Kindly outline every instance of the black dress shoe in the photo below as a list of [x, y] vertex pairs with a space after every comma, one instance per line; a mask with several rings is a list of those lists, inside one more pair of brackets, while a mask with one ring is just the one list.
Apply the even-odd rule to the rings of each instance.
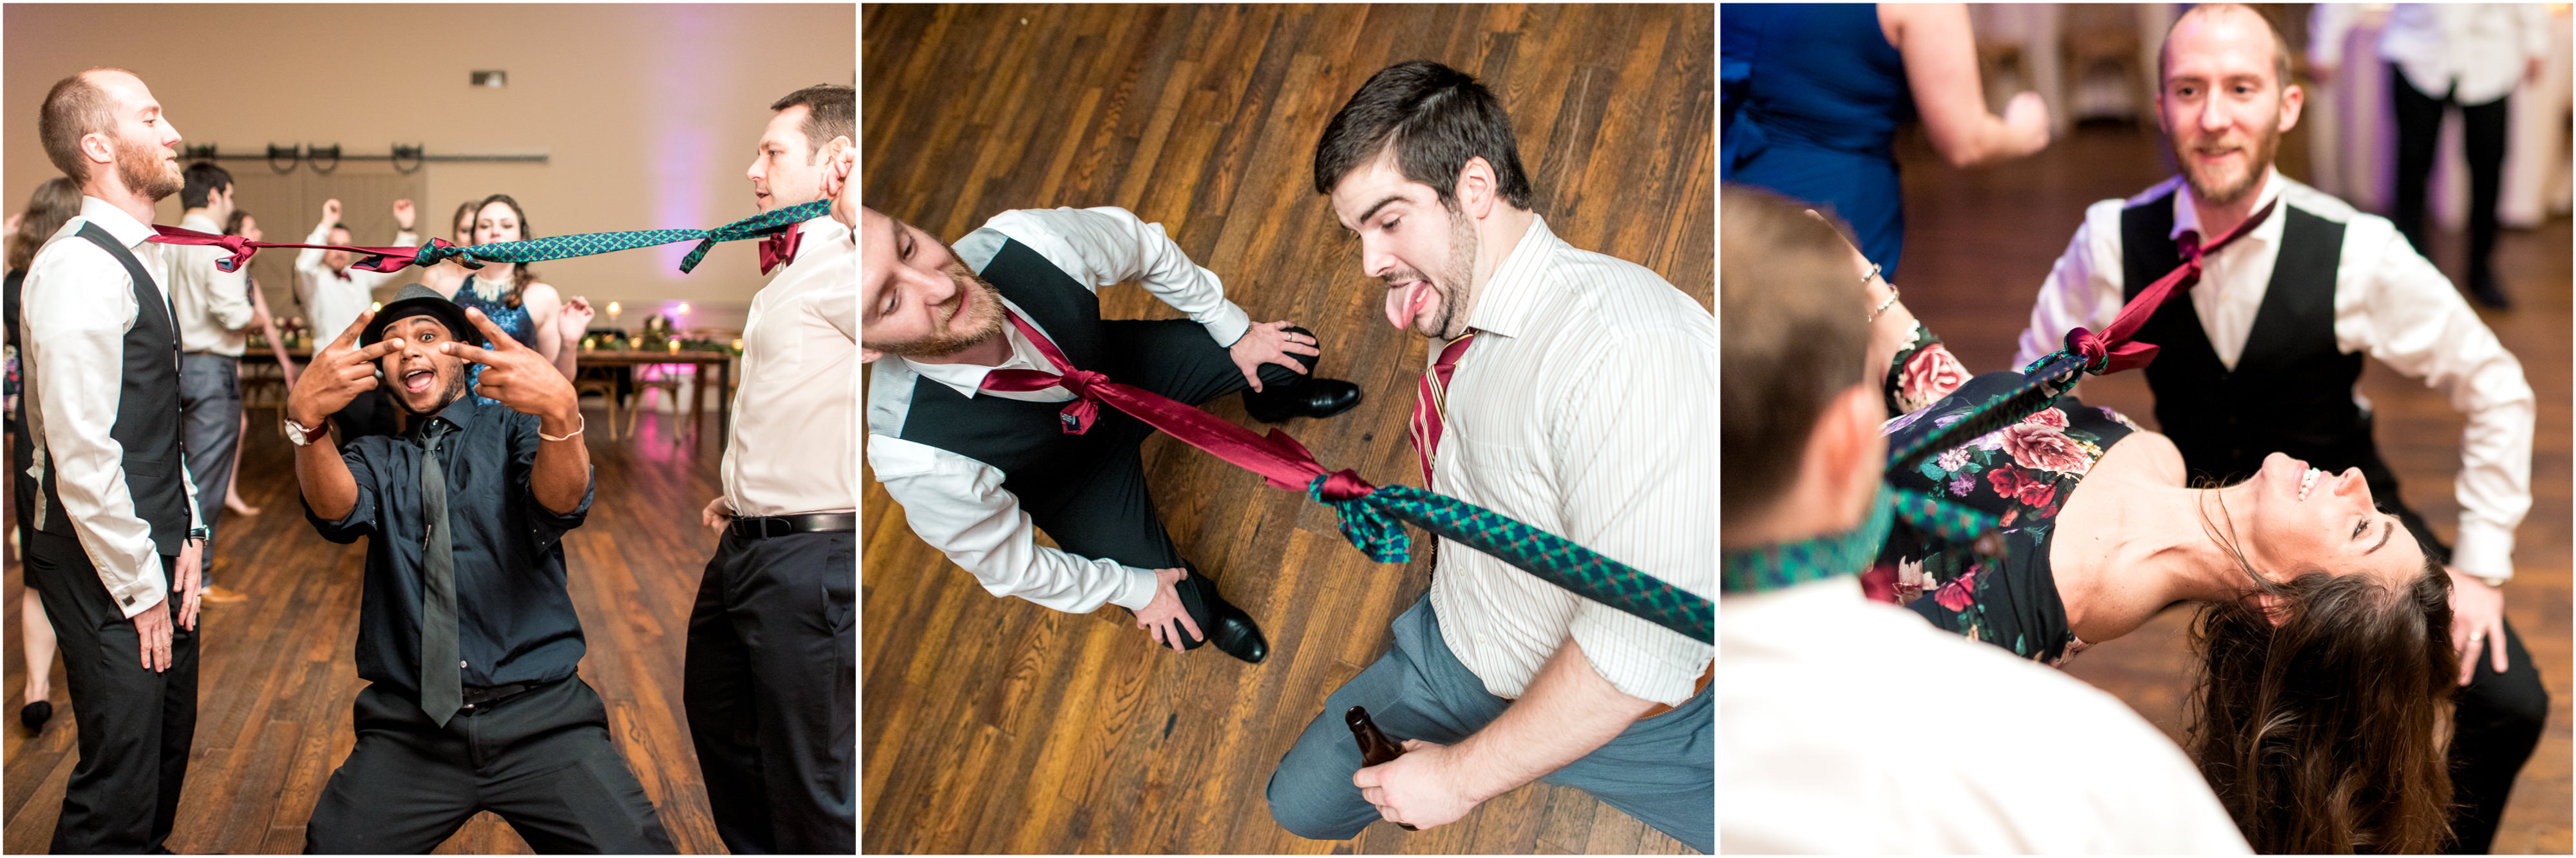
[[1185, 628], [1180, 633], [1185, 650], [1211, 643], [1219, 650], [1248, 663], [1259, 664], [1267, 657], [1267, 640], [1250, 616], [1221, 597], [1213, 583], [1198, 573], [1194, 566], [1184, 565], [1191, 573], [1175, 584], [1175, 591], [1194, 622], [1205, 636], [1204, 640], [1193, 639]]
[[52, 708], [49, 700], [37, 700], [24, 705], [19, 714], [19, 720], [32, 732], [39, 732], [52, 715]]
[[1363, 398], [1357, 384], [1341, 380], [1309, 377], [1291, 385], [1272, 385], [1264, 392], [1244, 391], [1243, 398], [1247, 413], [1256, 420], [1267, 423], [1278, 423], [1297, 417], [1323, 418], [1339, 414], [1356, 407]]
[[2510, 308], [2510, 302], [2503, 291], [2500, 284], [2490, 272], [2480, 272], [2471, 274], [2469, 286], [2470, 293], [2479, 303], [2489, 308], [2501, 310]]

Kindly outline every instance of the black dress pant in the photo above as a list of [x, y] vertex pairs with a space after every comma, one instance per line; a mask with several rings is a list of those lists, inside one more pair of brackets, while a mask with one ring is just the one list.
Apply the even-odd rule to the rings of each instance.
[[356, 740], [352, 752], [327, 783], [307, 823], [307, 854], [425, 854], [436, 848], [479, 811], [491, 811], [505, 820], [539, 853], [671, 853], [675, 851], [647, 795], [612, 742], [604, 705], [586, 683], [575, 675], [495, 702], [461, 710], [442, 728], [433, 723], [414, 698], [375, 684], [361, 690], [353, 706]]
[[[2486, 642], [2488, 646], [2502, 645], [2507, 652], [2508, 669], [2500, 673], [2492, 668], [2492, 653], [2482, 653], [2475, 663], [2470, 684], [2457, 690], [2453, 735], [2449, 750], [2454, 786], [2453, 844], [2445, 851], [2451, 854], [2487, 854], [2518, 772], [2534, 753], [2549, 711], [2549, 699], [2536, 668], [2509, 619], [2503, 621], [2503, 640]], [[2450, 549], [2435, 536], [2420, 515], [2401, 501], [2394, 477], [2375, 455], [2361, 466], [2375, 498], [2413, 532], [2430, 555], [2442, 562], [2450, 561]]]
[[[78, 540], [39, 530], [27, 530], [24, 572], [29, 586], [35, 587], [56, 633], [74, 713], [79, 759], [71, 774], [49, 850], [54, 853], [143, 853], [163, 850], [174, 823], [197, 720], [198, 634], [176, 624], [177, 598], [148, 610], [167, 611], [173, 619], [172, 666], [158, 673], [143, 666], [137, 629], [107, 592]], [[160, 557], [165, 593], [170, 584], [175, 558]]]
[[[1155, 508], [1144, 478], [1139, 445], [1157, 430], [1115, 408], [1102, 407], [1092, 429], [1084, 435], [1064, 435], [1065, 453], [1057, 457], [1060, 467], [1012, 476], [1009, 486], [1034, 522], [1070, 554], [1113, 560], [1127, 566], [1149, 569], [1179, 568], [1184, 565]], [[1090, 367], [1112, 379], [1194, 406], [1250, 387], [1226, 348], [1211, 340], [1204, 325], [1187, 319], [1103, 321], [1101, 366]], [[1265, 388], [1298, 384], [1308, 376], [1276, 364], [1263, 364], [1258, 371]], [[1320, 356], [1297, 356], [1311, 367]]]
[[855, 853], [855, 533], [843, 532], [800, 533], [762, 539], [746, 539], [727, 532], [706, 568], [689, 624], [683, 700], [718, 835], [733, 853]]
[[2397, 189], [2393, 221], [2418, 252], [2429, 256], [2424, 231], [2428, 175], [2433, 165], [2445, 106], [2458, 105], [2462, 111], [2464, 148], [2471, 178], [2469, 272], [2471, 283], [2489, 275], [2489, 260], [2498, 232], [2497, 209], [2508, 122], [2508, 96], [2478, 105], [2459, 105], [2449, 92], [2430, 94], [2417, 90], [2393, 62], [2389, 67], [2398, 138]]

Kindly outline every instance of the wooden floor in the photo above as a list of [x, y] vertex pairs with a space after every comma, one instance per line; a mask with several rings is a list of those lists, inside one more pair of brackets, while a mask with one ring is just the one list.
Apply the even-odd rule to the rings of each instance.
[[[2088, 128], [2030, 159], [1997, 168], [1963, 172], [1946, 168], [1915, 138], [1902, 148], [1908, 235], [1899, 280], [1909, 306], [1956, 351], [1972, 372], [2008, 368], [2038, 287], [2093, 200], [2129, 196], [2168, 176], [2151, 133]], [[2548, 725], [2535, 756], [2521, 774], [2493, 848], [2500, 853], [2567, 853], [2570, 849], [2570, 705], [2576, 698], [2570, 679], [2570, 319], [2570, 223], [2563, 216], [2534, 231], [2507, 230], [2498, 243], [2496, 265], [2517, 305], [2509, 312], [2481, 311], [2481, 316], [2519, 360], [2539, 400], [2532, 472], [2534, 504], [2518, 532], [2516, 577], [2506, 591], [2507, 613], [2536, 661], [2552, 700]], [[2446, 539], [2454, 536], [2459, 507], [2452, 493], [2463, 419], [2440, 394], [2372, 360], [2359, 388], [2375, 405], [2380, 449], [2398, 475], [2404, 496]], [[2191, 667], [2183, 641], [2188, 612], [2176, 609], [2130, 635], [2090, 648], [2066, 670], [2119, 696], [2178, 739], [2182, 732], [2181, 702]], [[2140, 374], [2088, 379], [2080, 392], [2088, 404], [2111, 406], [2153, 428], [2153, 399]], [[2466, 268], [2459, 235], [2436, 235], [2434, 261], [2456, 280]], [[2300, 178], [2307, 145], [2296, 130], [2281, 146], [2284, 173]]]
[[[1313, 145], [1331, 114], [1377, 68], [1425, 57], [1477, 74], [1507, 105], [1536, 188], [1535, 207], [1569, 243], [1647, 265], [1706, 305], [1713, 304], [1713, 19], [1710, 7], [1200, 6], [868, 6], [862, 16], [864, 201], [952, 241], [1007, 208], [1118, 205], [1158, 223], [1257, 320], [1291, 319], [1316, 331], [1326, 350], [1320, 372], [1360, 383], [1369, 399], [1351, 414], [1286, 426], [1323, 461], [1380, 482], [1409, 481], [1414, 456], [1401, 439], [1413, 381], [1426, 361], [1425, 342], [1383, 323], [1380, 285], [1359, 275], [1356, 250], [1310, 185]], [[1305, 841], [1277, 827], [1263, 799], [1268, 774], [1332, 692], [1387, 648], [1387, 624], [1429, 586], [1429, 564], [1373, 565], [1338, 536], [1330, 511], [1160, 435], [1145, 444], [1148, 475], [1176, 543], [1266, 630], [1273, 653], [1257, 668], [1205, 648], [1184, 656], [1157, 649], [1120, 609], [1075, 616], [992, 595], [916, 537], [872, 477], [863, 500], [862, 849], [871, 853], [1677, 853], [1688, 849], [1579, 791], [1539, 785], [1505, 794], [1456, 824], [1416, 834], [1376, 824], [1352, 842]], [[1103, 289], [1103, 314], [1113, 318], [1177, 317], [1138, 288]], [[1212, 412], [1245, 423], [1239, 402], [1227, 397]]]
[[[318, 792], [355, 743], [350, 708], [361, 687], [353, 658], [366, 542], [335, 546], [317, 535], [302, 515], [289, 445], [273, 427], [274, 412], [253, 410], [237, 488], [261, 515], [224, 518], [215, 545], [219, 583], [252, 596], [244, 603], [203, 606], [199, 719], [192, 759], [169, 848], [180, 853], [300, 853]], [[588, 435], [598, 483], [588, 522], [565, 538], [570, 588], [588, 644], [579, 672], [606, 703], [613, 736], [681, 853], [720, 853], [680, 701], [686, 622], [714, 536], [697, 523], [699, 511], [714, 494], [721, 442], [712, 413], [703, 418], [707, 441], [694, 445], [672, 417], [647, 413], [633, 439]], [[5, 852], [46, 852], [77, 752], [65, 674], [58, 658], [50, 676], [55, 717], [33, 737], [15, 719], [25, 679], [18, 620], [21, 568], [12, 558], [0, 591], [8, 618], [0, 753], [5, 753]], [[485, 812], [436, 851], [441, 854], [525, 854], [531, 850], [506, 823]]]

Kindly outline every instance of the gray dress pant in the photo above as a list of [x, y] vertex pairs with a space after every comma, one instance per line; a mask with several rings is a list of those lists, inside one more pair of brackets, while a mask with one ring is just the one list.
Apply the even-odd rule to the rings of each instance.
[[182, 419], [182, 445], [190, 481], [195, 485], [199, 517], [209, 533], [206, 548], [201, 553], [201, 586], [213, 587], [213, 535], [235, 467], [235, 453], [241, 437], [242, 404], [239, 393], [237, 357], [194, 351], [182, 356], [179, 381]]
[[[1282, 827], [1299, 836], [1319, 840], [1349, 839], [1381, 817], [1351, 782], [1362, 760], [1342, 714], [1352, 705], [1364, 706], [1389, 737], [1453, 744], [1489, 724], [1512, 703], [1494, 695], [1446, 648], [1427, 594], [1392, 624], [1394, 643], [1387, 653], [1333, 694], [1275, 770], [1266, 790], [1272, 814]], [[1712, 695], [1705, 689], [1674, 710], [1636, 723], [1601, 748], [1540, 779], [1544, 782], [1577, 788], [1702, 852], [1714, 855], [1714, 732]]]

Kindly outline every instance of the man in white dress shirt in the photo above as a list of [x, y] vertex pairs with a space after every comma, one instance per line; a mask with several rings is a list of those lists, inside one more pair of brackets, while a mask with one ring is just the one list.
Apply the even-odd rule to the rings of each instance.
[[[704, 522], [723, 533], [705, 570], [688, 628], [684, 702], [717, 833], [732, 852], [852, 854], [855, 850], [855, 531], [858, 421], [856, 247], [850, 222], [819, 216], [794, 226], [792, 250], [752, 301], [743, 336], [742, 377], [720, 469], [723, 492], [703, 509]], [[747, 175], [759, 211], [854, 195], [848, 181], [855, 162], [855, 90], [820, 84], [776, 100]]]
[[[1362, 272], [1386, 282], [1385, 309], [1393, 326], [1467, 349], [1436, 348], [1446, 403], [1417, 404], [1416, 442], [1430, 451], [1429, 487], [1582, 544], [1688, 592], [1710, 594], [1717, 560], [1714, 451], [1705, 436], [1715, 417], [1715, 324], [1710, 312], [1647, 268], [1567, 245], [1529, 207], [1533, 195], [1500, 102], [1466, 73], [1418, 60], [1380, 70], [1350, 98], [1323, 133], [1315, 155], [1314, 185], [1360, 242]], [[1274, 818], [1289, 831], [1313, 839], [1348, 839], [1379, 818], [1424, 828], [1457, 821], [1481, 802], [1535, 780], [1579, 787], [1702, 852], [1714, 852], [1711, 646], [1578, 596], [1484, 554], [1443, 540], [1429, 594], [1393, 623], [1394, 648], [1334, 694], [1277, 768], [1266, 790]], [[1343, 716], [1356, 704], [1410, 751], [1387, 764], [1364, 768]]]
[[[2498, 205], [2509, 127], [2508, 98], [2519, 81], [2539, 81], [2550, 49], [2550, 12], [2539, 3], [2403, 3], [2391, 10], [2377, 47], [2378, 58], [2387, 62], [2397, 144], [2393, 221], [2419, 253], [2429, 254], [2423, 227], [2428, 182], [2446, 109], [2456, 107], [2461, 113], [2463, 150], [2470, 173], [2467, 286], [2471, 295], [2490, 307], [2504, 309], [2510, 302], [2489, 265], [2498, 230]], [[2343, 58], [2344, 41], [2363, 5], [2348, 3], [2318, 3], [2311, 12], [2310, 70], [2319, 84], [2330, 84]]]
[[[321, 341], [347, 328], [374, 304], [374, 289], [405, 277], [401, 271], [384, 273], [352, 268], [359, 257], [348, 251], [307, 248], [299, 251], [295, 266], [300, 293], [308, 313], [309, 329]], [[332, 416], [340, 429], [343, 442], [366, 435], [391, 435], [397, 431], [392, 400], [377, 389], [362, 392], [346, 409]], [[353, 234], [341, 223], [342, 203], [330, 198], [323, 205], [320, 221], [302, 243], [353, 246]], [[402, 199], [393, 203], [393, 212], [401, 229], [393, 246], [410, 247], [420, 242], [412, 231], [415, 214], [412, 200]]]
[[[2512, 577], [2515, 530], [2527, 511], [2535, 399], [2518, 363], [2436, 268], [2414, 250], [2390, 223], [2279, 174], [2272, 164], [2279, 137], [2296, 123], [2304, 94], [2287, 80], [2285, 44], [2267, 19], [2241, 6], [2202, 5], [2179, 17], [2165, 42], [2158, 116], [2184, 173], [2129, 199], [2095, 202], [2041, 288], [2015, 362], [2021, 365], [2059, 349], [2067, 330], [2105, 327], [2129, 298], [2181, 262], [2177, 245], [2187, 232], [2215, 238], [2269, 206], [2275, 210], [2242, 238], [2205, 260], [2205, 274], [2186, 296], [2165, 305], [2133, 338], [2162, 349], [2144, 372], [2155, 397], [2159, 429], [2178, 446], [2194, 478], [2231, 482], [2254, 473], [2262, 456], [2276, 449], [2332, 472], [2358, 468], [2377, 496], [2451, 572], [2454, 642], [2464, 661], [2453, 742], [2457, 849], [2484, 853], [2516, 774], [2537, 745], [2549, 702], [2530, 657], [2502, 613], [2502, 585]], [[2466, 416], [2456, 490], [2461, 509], [2456, 545], [2447, 547], [2400, 497], [2395, 477], [2376, 450], [2369, 405], [2354, 389], [2366, 355], [2442, 391]]]
[[54, 84], [41, 108], [40, 137], [50, 161], [83, 188], [82, 210], [39, 249], [24, 283], [22, 337], [34, 477], [43, 490], [32, 502], [37, 528], [26, 535], [26, 578], [39, 592], [69, 673], [80, 755], [69, 781], [50, 848], [57, 853], [161, 851], [172, 827], [190, 753], [197, 711], [197, 576], [203, 531], [181, 448], [179, 334], [170, 307], [162, 248], [148, 243], [154, 203], [182, 188], [177, 132], [142, 81], [121, 69], [94, 69]]
[[[212, 499], [200, 509], [210, 546], [224, 505], [218, 502], [231, 484], [242, 427], [242, 408], [239, 392], [239, 361], [246, 347], [248, 328], [262, 323], [249, 292], [248, 269], [225, 274], [215, 264], [228, 254], [221, 247], [174, 245], [157, 248], [169, 262], [169, 287], [181, 341], [180, 377], [184, 451], [191, 481], [199, 497]], [[198, 162], [184, 170], [182, 228], [218, 235], [234, 210], [232, 176], [212, 162]], [[213, 551], [203, 551], [200, 582], [207, 602], [224, 603], [244, 601], [245, 595], [216, 585]]]
[[[1724, 787], [1717, 803], [1727, 853], [2246, 854], [2249, 847], [2203, 778], [2171, 740], [2120, 701], [2062, 673], [1933, 627], [1906, 610], [1866, 599], [1856, 577], [1886, 535], [1861, 527], [1882, 484], [1887, 442], [1878, 430], [1886, 415], [1865, 358], [1870, 302], [1851, 265], [1856, 253], [1830, 226], [1766, 191], [1724, 190], [1719, 259], [1723, 333], [1721, 441], [1722, 540], [1730, 562], [1721, 600], [1717, 694], [1725, 722], [1716, 749]], [[1848, 569], [1814, 562], [1847, 544]], [[1804, 542], [1813, 553], [1782, 550]]]

